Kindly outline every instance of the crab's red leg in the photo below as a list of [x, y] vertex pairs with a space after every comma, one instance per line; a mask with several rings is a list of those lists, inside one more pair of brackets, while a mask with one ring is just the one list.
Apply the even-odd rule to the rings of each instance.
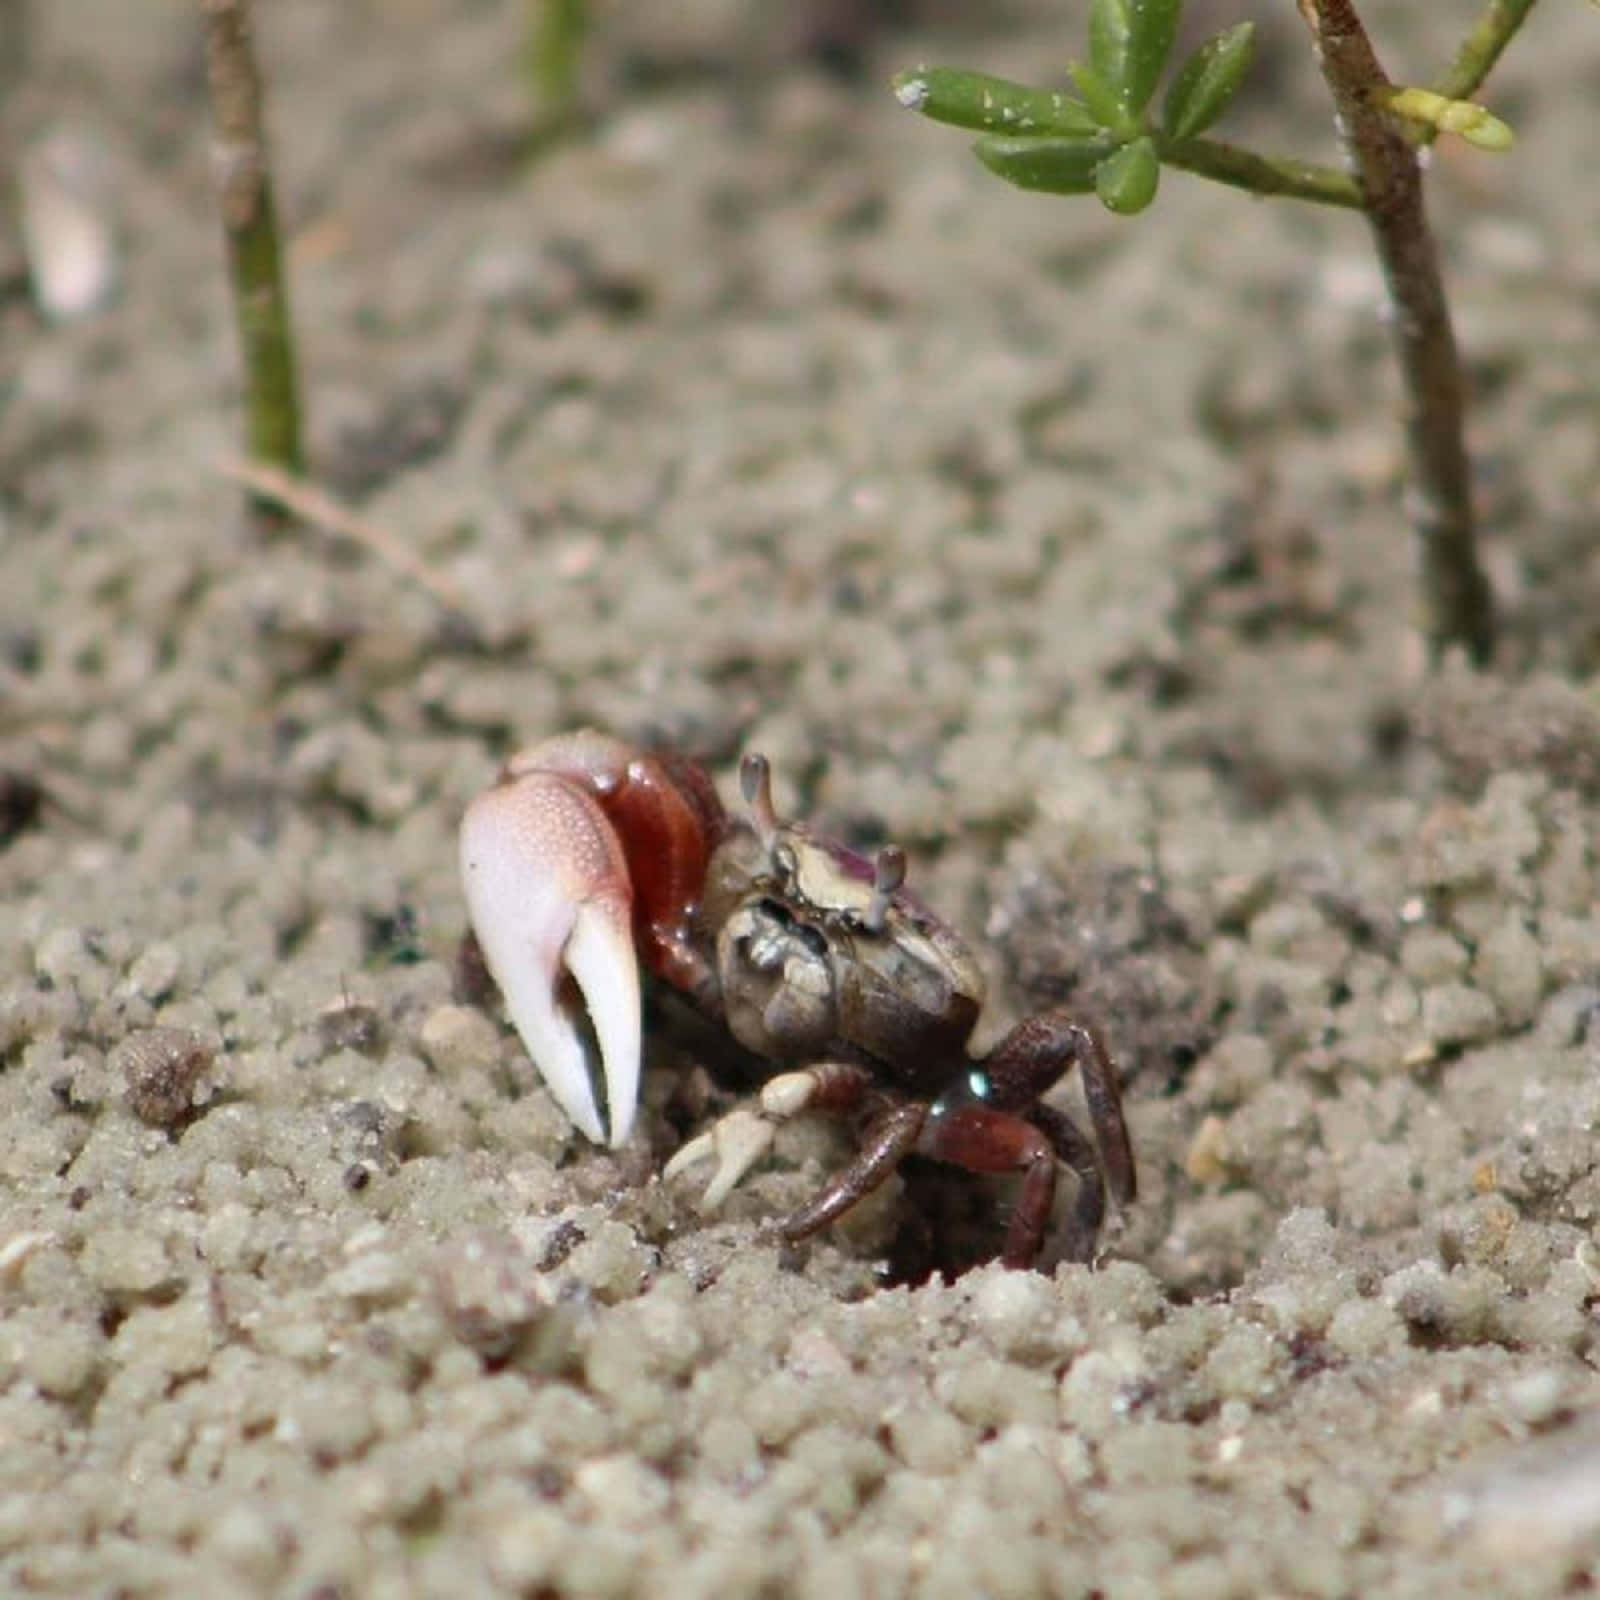
[[[1072, 1065], [1077, 1063], [1109, 1190], [1123, 1207], [1137, 1199], [1137, 1172], [1121, 1102], [1118, 1072], [1096, 1030], [1067, 1011], [1046, 1012], [1019, 1022], [981, 1064], [991, 1086], [991, 1103], [1029, 1117], [1040, 1098]], [[1076, 1169], [1080, 1164], [1065, 1156]]]
[[784, 1238], [794, 1242], [811, 1236], [841, 1216], [883, 1184], [919, 1142], [928, 1114], [928, 1106], [919, 1102], [905, 1102], [886, 1109], [865, 1131], [861, 1149], [854, 1160], [832, 1178], [817, 1194], [782, 1220], [778, 1228]]

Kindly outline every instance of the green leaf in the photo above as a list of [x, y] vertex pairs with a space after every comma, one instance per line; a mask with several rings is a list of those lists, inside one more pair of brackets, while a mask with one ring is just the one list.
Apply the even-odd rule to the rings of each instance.
[[981, 132], [1072, 137], [1094, 135], [1099, 127], [1085, 105], [1067, 94], [1032, 88], [990, 75], [945, 68], [922, 68], [895, 76], [894, 91], [901, 104], [937, 121]]
[[1193, 139], [1217, 121], [1238, 92], [1253, 60], [1255, 25], [1247, 20], [1223, 31], [1199, 46], [1183, 65], [1166, 94], [1163, 109], [1163, 128], [1170, 138]]
[[1160, 162], [1153, 142], [1149, 137], [1140, 137], [1119, 148], [1102, 162], [1095, 175], [1095, 189], [1103, 205], [1113, 213], [1131, 215], [1147, 209], [1155, 197], [1159, 181]]
[[1089, 48], [1090, 64], [1094, 71], [1120, 101], [1122, 96], [1129, 31], [1128, 0], [1092, 0], [1089, 21]]
[[1180, 0], [1092, 0], [1089, 23], [1090, 65], [1115, 96], [1126, 119], [1136, 118], [1144, 111], [1160, 79], [1173, 45], [1181, 7]]
[[1131, 127], [1118, 98], [1102, 77], [1091, 66], [1074, 61], [1069, 63], [1069, 73], [1079, 90], [1089, 114], [1097, 127], [1116, 132], [1131, 133], [1135, 130]]
[[994, 173], [1018, 187], [1028, 190], [1070, 195], [1092, 193], [1096, 187], [1096, 170], [1117, 147], [1109, 139], [1033, 138], [988, 137], [977, 141], [974, 147], [978, 159]]

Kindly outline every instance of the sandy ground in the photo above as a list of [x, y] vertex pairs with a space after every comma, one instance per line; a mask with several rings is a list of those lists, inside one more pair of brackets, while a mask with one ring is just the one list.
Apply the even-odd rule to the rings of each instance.
[[[1542, 7], [1493, 86], [1522, 143], [1502, 160], [1441, 148], [1433, 194], [1473, 381], [1488, 557], [1507, 614], [1500, 675], [1424, 674], [1379, 293], [1360, 222], [1172, 180], [1140, 222], [1009, 192], [883, 90], [891, 70], [930, 57], [1042, 78], [1077, 45], [1076, 26], [1017, 14], [999, 38], [944, 24], [863, 36], [854, 77], [734, 3], [662, 21], [607, 15], [594, 48], [592, 134], [525, 165], [511, 4], [261, 7], [316, 472], [457, 591], [461, 614], [348, 540], [251, 527], [217, 465], [236, 447], [236, 361], [209, 198], [202, 81], [187, 5], [36, 5], [28, 65], [8, 80], [8, 141], [64, 128], [98, 153], [122, 247], [120, 293], [101, 313], [53, 327], [31, 305], [14, 239], [0, 247], [0, 764], [48, 790], [0, 860], [0, 1587], [61, 1594], [1537, 1595], [1591, 1587], [1600, 1561], [1600, 1380], [1594, 1372], [1600, 1037], [1595, 364], [1600, 189], [1592, 180], [1600, 22], [1587, 6]], [[535, 1082], [505, 1026], [454, 1001], [455, 820], [509, 748], [584, 723], [696, 752], [728, 783], [741, 749], [772, 756], [782, 805], [858, 842], [902, 841], [918, 887], [979, 943], [993, 983], [984, 1039], [1027, 1010], [1065, 1001], [1102, 1023], [1124, 1067], [1145, 1195], [1094, 1269], [915, 1280], [975, 1185], [917, 1172], [813, 1246], [780, 1252], [757, 1233], [849, 1151], [837, 1129], [798, 1123], [714, 1222], [653, 1175], [685, 1134], [733, 1103], [680, 1049], [654, 1049], [638, 1137], [616, 1156], [586, 1146]], [[1287, 6], [1240, 136], [1328, 156], [1321, 93]], [[1426, 77], [1473, 8], [1374, 6], [1391, 59]]]

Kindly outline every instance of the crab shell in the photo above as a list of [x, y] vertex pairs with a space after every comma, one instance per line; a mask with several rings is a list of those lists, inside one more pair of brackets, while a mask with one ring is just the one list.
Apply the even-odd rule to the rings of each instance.
[[837, 1058], [869, 1066], [889, 1080], [913, 1079], [931, 1063], [958, 1057], [983, 1005], [983, 976], [966, 945], [913, 895], [901, 887], [881, 900], [873, 862], [796, 824], [781, 824], [769, 842], [747, 832], [733, 833], [712, 858], [705, 902], [708, 921], [715, 928], [722, 1003], [729, 1032], [746, 1048], [773, 1062], [795, 1063]]

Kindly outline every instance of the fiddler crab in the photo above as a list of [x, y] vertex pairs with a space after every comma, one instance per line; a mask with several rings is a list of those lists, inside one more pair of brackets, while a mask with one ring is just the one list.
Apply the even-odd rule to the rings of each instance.
[[[737, 1110], [676, 1152], [665, 1178], [715, 1162], [700, 1208], [713, 1211], [770, 1147], [776, 1124], [809, 1110], [857, 1114], [864, 1127], [859, 1154], [777, 1227], [787, 1241], [806, 1239], [850, 1210], [913, 1153], [981, 1174], [1020, 1174], [1021, 1186], [1000, 1257], [1008, 1267], [1029, 1268], [1040, 1256], [1063, 1161], [1078, 1181], [1064, 1254], [1089, 1261], [1104, 1218], [1107, 1188], [1123, 1207], [1136, 1198], [1135, 1168], [1114, 1066], [1093, 1027], [1060, 1010], [1025, 1019], [981, 1060], [965, 1048], [983, 1003], [984, 981], [970, 949], [905, 886], [905, 853], [887, 845], [872, 859], [776, 815], [767, 760], [746, 754], [739, 773], [747, 816], [729, 816], [704, 769], [680, 755], [647, 752], [595, 731], [554, 737], [509, 759], [493, 785], [469, 805], [460, 834], [461, 866], [472, 934], [532, 1060], [559, 1104], [588, 1139], [620, 1148], [632, 1132], [640, 1083], [641, 966], [761, 1060], [785, 1069], [763, 1082], [756, 1107]], [[1097, 1142], [1042, 1096], [1076, 1063]]]

